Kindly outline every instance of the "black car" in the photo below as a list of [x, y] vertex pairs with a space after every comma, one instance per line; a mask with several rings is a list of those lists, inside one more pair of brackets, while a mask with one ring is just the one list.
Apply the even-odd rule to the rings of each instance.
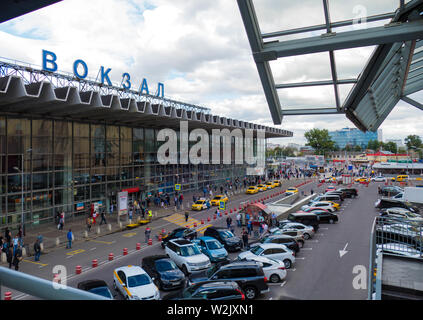
[[197, 238], [197, 233], [195, 229], [183, 227], [181, 228], [177, 228], [164, 237], [163, 236], [161, 244], [162, 248], [164, 248], [168, 241], [173, 239], [182, 238], [189, 240], [192, 240]]
[[142, 268], [146, 271], [156, 284], [160, 290], [166, 290], [179, 289], [184, 287], [186, 283], [186, 278], [184, 274], [176, 265], [167, 255], [155, 255], [153, 256], [147, 256], [142, 259]]
[[382, 196], [386, 196], [391, 197], [404, 192], [403, 189], [400, 188], [396, 186], [385, 186], [378, 189], [378, 193], [382, 195]]
[[77, 288], [81, 290], [87, 291], [107, 298], [113, 299], [114, 296], [112, 294], [108, 287], [106, 282], [102, 280], [88, 280], [78, 283]]
[[354, 188], [339, 188], [335, 190], [337, 191], [341, 191], [346, 193], [346, 197], [349, 198], [354, 198], [358, 196], [358, 190]]
[[319, 218], [320, 223], [328, 223], [332, 224], [338, 222], [338, 215], [334, 213], [328, 212], [324, 210], [314, 210], [313, 213], [317, 215]]
[[241, 239], [233, 234], [229, 229], [216, 227], [209, 227], [204, 231], [204, 236], [209, 236], [214, 238], [224, 245], [225, 249], [230, 252], [234, 252], [242, 249], [243, 244]]
[[404, 208], [414, 213], [419, 213], [419, 209], [415, 206], [408, 202], [404, 201], [390, 199], [386, 198], [381, 198], [383, 199], [378, 199], [376, 203], [375, 202], [375, 207], [379, 209], [382, 209], [395, 207]]
[[[294, 237], [287, 235], [270, 235], [268, 236], [263, 238], [257, 243], [276, 243], [285, 245], [288, 248], [296, 253], [300, 252], [300, 247], [298, 243], [295, 239]], [[254, 245], [254, 243], [251, 244]]]
[[261, 266], [255, 262], [247, 261], [238, 261], [226, 264], [222, 263], [217, 264], [211, 268], [204, 272], [191, 275], [189, 281], [191, 285], [196, 283], [213, 280], [214, 281], [235, 281], [242, 289], [247, 299], [255, 299], [258, 295], [269, 291], [267, 283], [267, 279], [265, 276]]
[[207, 281], [205, 282], [197, 283], [175, 293], [169, 294], [161, 298], [164, 300], [204, 300], [202, 299], [211, 300], [245, 300], [245, 296], [240, 287], [236, 282], [232, 281]]
[[289, 220], [289, 222], [295, 222], [303, 224], [308, 226], [312, 226], [313, 227], [315, 231], [317, 231], [319, 227], [319, 218], [316, 214], [309, 212], [295, 212], [297, 213], [293, 213], [289, 214], [287, 220]]
[[327, 195], [339, 195], [341, 199], [341, 201], [344, 201], [345, 198], [347, 198], [347, 193], [343, 191], [339, 191], [335, 190], [333, 191], [329, 191], [324, 194]]

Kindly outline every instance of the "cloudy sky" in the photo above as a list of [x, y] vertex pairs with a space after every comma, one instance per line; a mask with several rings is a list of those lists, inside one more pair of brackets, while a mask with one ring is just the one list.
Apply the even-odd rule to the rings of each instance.
[[[88, 64], [89, 77], [96, 78], [100, 66], [111, 68], [110, 79], [119, 85], [122, 73], [129, 72], [134, 88], [139, 86], [143, 78], [147, 78], [150, 91], [156, 91], [158, 81], [165, 84], [165, 96], [172, 99], [209, 107], [212, 113], [271, 126], [273, 125], [236, 1], [230, 0], [67, 0], [4, 23], [0, 25], [0, 56], [41, 66], [41, 53], [43, 49], [55, 52], [58, 58], [58, 71], [71, 72], [73, 60], [82, 59]], [[325, 23], [321, 0], [255, 0], [255, 6], [262, 33]], [[283, 83], [332, 79], [328, 52], [276, 60], [271, 63], [276, 83]], [[384, 139], [403, 139], [410, 134], [423, 135], [423, 112], [401, 101], [381, 126]], [[333, 130], [355, 126], [342, 115], [333, 116], [296, 116], [284, 117], [281, 128], [295, 132], [293, 138], [275, 139], [270, 142], [285, 144], [292, 142], [305, 144], [304, 132], [313, 128], [324, 128]], [[398, 7], [399, 0], [330, 0], [331, 20], [336, 21], [390, 12]], [[288, 108], [309, 107], [334, 107], [333, 86], [279, 90], [281, 106]], [[374, 47], [335, 51], [339, 79], [356, 77], [361, 72]], [[352, 85], [340, 86], [342, 102], [346, 97]], [[411, 96], [423, 103], [423, 93]], [[382, 25], [385, 21], [369, 25]], [[320, 35], [312, 33], [304, 36]]]

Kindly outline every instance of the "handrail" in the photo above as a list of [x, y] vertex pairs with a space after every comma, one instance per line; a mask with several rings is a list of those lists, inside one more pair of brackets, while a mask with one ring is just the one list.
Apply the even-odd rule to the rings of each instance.
[[0, 287], [3, 286], [43, 299], [50, 300], [110, 300], [108, 298], [82, 290], [67, 286], [51, 281], [50, 281], [24, 273], [9, 269], [4, 267], [0, 267]]

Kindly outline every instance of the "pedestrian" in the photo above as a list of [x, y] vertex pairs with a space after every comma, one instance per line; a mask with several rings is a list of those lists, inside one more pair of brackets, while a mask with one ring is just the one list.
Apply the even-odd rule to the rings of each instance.
[[263, 235], [265, 235], [267, 233], [268, 229], [268, 225], [265, 223], [263, 223]]
[[15, 254], [15, 252], [19, 244], [19, 239], [17, 234], [13, 240], [13, 254]]
[[112, 202], [110, 205], [110, 214], [112, 214], [114, 210], [114, 205]]
[[59, 219], [58, 229], [61, 230], [63, 230], [64, 224], [64, 219], [62, 215], [61, 215]]
[[103, 209], [101, 212], [101, 220], [100, 225], [102, 225], [103, 221], [106, 225], [107, 223], [105, 216], [105, 213]]
[[13, 258], [13, 263], [11, 263], [15, 266], [15, 270], [18, 271], [19, 267], [20, 260], [21, 262], [22, 260], [22, 252], [21, 247], [19, 244], [18, 246], [14, 253]]
[[232, 220], [232, 219], [229, 215], [226, 220], [228, 230], [229, 229], [231, 228]]
[[70, 228], [67, 234], [68, 246], [67, 244], [66, 248], [70, 249], [72, 245], [73, 235], [72, 231], [71, 230]]
[[239, 212], [236, 217], [237, 222], [237, 226], [240, 227], [241, 227], [241, 215]]
[[17, 237], [18, 235], [18, 241], [21, 246], [23, 246], [23, 233], [22, 226], [19, 226], [18, 232]]
[[11, 233], [9, 229], [8, 230], [8, 226], [7, 228], [6, 226], [5, 233], [6, 242], [9, 243], [11, 242]]
[[9, 269], [11, 269], [13, 261], [13, 248], [11, 247], [9, 247], [7, 253], [7, 261], [9, 264]]
[[313, 189], [311, 189], [311, 195], [315, 194], [314, 193]]
[[90, 232], [92, 223], [91, 219], [92, 218], [88, 216], [86, 220], [86, 223], [88, 232]]
[[245, 250], [249, 250], [249, 245], [248, 240], [249, 234], [243, 227], [242, 231], [242, 235], [243, 247]]
[[253, 227], [252, 220], [250, 219], [247, 224], [248, 235], [251, 235], [253, 230]]
[[179, 202], [181, 207], [182, 207], [184, 196], [183, 198], [183, 194], [182, 193], [179, 197]]
[[145, 241], [147, 244], [149, 239], [150, 239], [151, 230], [148, 226], [145, 230]]
[[94, 224], [96, 224], [97, 213], [96, 209], [93, 213], [92, 218], [92, 224], [96, 225]]
[[143, 205], [141, 205], [141, 214], [143, 219], [145, 219], [145, 209]]
[[276, 214], [273, 212], [271, 216], [272, 227], [273, 226], [277, 226], [277, 223]]
[[189, 218], [189, 211], [185, 211], [185, 222], [187, 222]]
[[39, 261], [39, 260], [41, 253], [41, 248], [40, 243], [38, 238], [37, 238], [34, 244], [34, 250], [35, 254], [34, 257], [34, 261]]

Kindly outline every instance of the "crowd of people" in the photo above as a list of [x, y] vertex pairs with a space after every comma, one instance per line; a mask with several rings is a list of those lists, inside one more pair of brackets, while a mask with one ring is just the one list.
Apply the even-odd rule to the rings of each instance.
[[9, 263], [9, 268], [12, 268], [13, 265], [16, 271], [19, 269], [19, 264], [22, 259], [22, 248], [24, 244], [23, 239], [23, 234], [22, 227], [19, 227], [18, 231], [13, 238], [12, 233], [7, 226], [5, 230], [4, 237], [0, 235], [1, 247], [2, 252], [6, 254], [7, 260], [8, 265]]

